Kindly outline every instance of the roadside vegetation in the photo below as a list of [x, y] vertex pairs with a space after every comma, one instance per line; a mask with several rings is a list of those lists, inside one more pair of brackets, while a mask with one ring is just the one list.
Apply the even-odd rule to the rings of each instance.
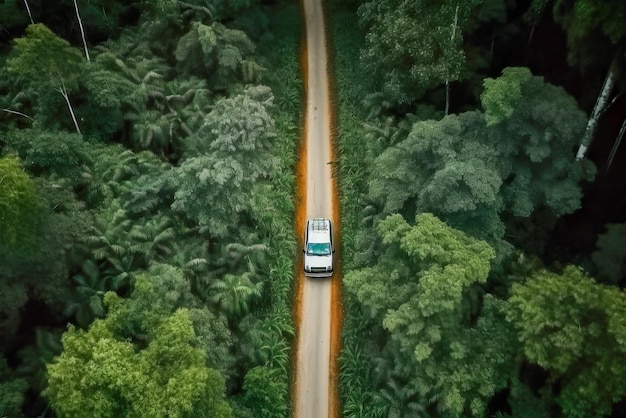
[[85, 55], [73, 1], [0, 3], [0, 192], [0, 416], [220, 417], [286, 417], [290, 410], [290, 354], [294, 331], [291, 306], [296, 239], [293, 234], [296, 148], [299, 138], [302, 91], [298, 58], [301, 32], [298, 6], [285, 2], [231, 1], [77, 2], [90, 56]]
[[[619, 410], [626, 393], [626, 370], [624, 268], [623, 223], [612, 221], [590, 238], [592, 251], [575, 253], [566, 247], [553, 249], [559, 221], [580, 209], [586, 192], [593, 189], [598, 172], [593, 160], [575, 157], [588, 128], [587, 119], [602, 88], [603, 77], [626, 42], [626, 31], [616, 23], [626, 10], [616, 3], [532, 1], [524, 5], [496, 0], [478, 2], [362, 1], [332, 1], [330, 12], [338, 119], [345, 312], [340, 369], [341, 416], [360, 417], [458, 416], [565, 417], [608, 416]], [[559, 40], [563, 46], [561, 65], [567, 75], [541, 64]], [[533, 40], [548, 26], [561, 36]], [[567, 77], [585, 79], [585, 88], [567, 81]], [[590, 44], [598, 46], [595, 55], [586, 54]]]

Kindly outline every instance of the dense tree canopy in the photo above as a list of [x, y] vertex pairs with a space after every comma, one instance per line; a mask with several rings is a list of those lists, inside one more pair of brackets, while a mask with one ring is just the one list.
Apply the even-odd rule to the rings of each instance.
[[574, 146], [584, 127], [584, 116], [575, 103], [562, 89], [550, 85], [523, 68], [507, 68], [499, 79], [485, 79], [485, 89], [482, 95], [484, 114], [476, 111], [447, 116], [438, 121], [428, 120], [415, 122], [406, 138], [387, 148], [374, 160], [375, 166], [370, 184], [370, 196], [381, 208], [384, 214], [399, 212], [411, 217], [417, 212], [432, 212], [451, 222], [455, 226], [476, 236], [492, 240], [503, 238], [504, 225], [499, 215], [504, 211], [516, 216], [528, 217], [539, 208], [546, 207], [556, 215], [571, 213], [579, 207], [582, 194], [579, 184], [586, 174], [583, 164], [573, 161]]
[[[195, 337], [188, 311], [180, 310], [168, 317], [162, 318], [155, 328], [145, 330], [150, 340], [146, 347], [137, 352], [126, 336], [117, 334], [110, 328], [118, 327], [108, 319], [95, 321], [86, 333], [71, 327], [63, 336], [64, 352], [48, 367], [49, 385], [46, 393], [59, 416], [74, 416], [86, 414], [96, 417], [141, 417], [147, 415], [158, 417], [170, 416], [187, 417], [203, 416], [230, 417], [230, 409], [223, 399], [224, 381], [217, 371], [207, 368], [202, 350], [193, 347]], [[114, 315], [115, 306], [109, 306]]]
[[380, 88], [386, 98], [393, 104], [412, 104], [428, 90], [448, 80], [457, 80], [465, 63], [465, 56], [462, 48], [463, 38], [463, 28], [470, 12], [477, 2], [449, 0], [441, 3], [425, 1], [410, 2], [394, 0], [384, 1], [366, 1], [359, 7], [359, 18], [368, 31], [366, 38], [366, 47], [363, 51], [361, 59], [364, 65], [372, 70], [376, 80], [380, 80]]
[[[202, 416], [273, 417], [289, 415], [290, 352], [295, 332], [291, 312], [296, 239], [293, 232], [294, 174], [302, 91], [297, 51], [302, 32], [296, 3], [284, 1], [233, 0], [143, 1], [89, 0], [64, 0], [0, 1], [0, 358], [0, 416]], [[341, 359], [342, 398], [345, 416], [602, 416], [626, 396], [624, 364], [624, 219], [594, 220], [587, 252], [564, 257], [553, 226], [580, 207], [584, 191], [597, 189], [590, 161], [574, 162], [574, 148], [583, 133], [586, 118], [608, 67], [616, 79], [606, 102], [619, 116], [626, 5], [621, 0], [446, 1], [354, 0], [326, 3], [336, 48], [332, 65], [338, 99], [336, 172], [341, 186], [344, 337]], [[81, 20], [91, 61], [84, 59]]]
[[[72, 416], [85, 411], [94, 416], [144, 416], [148, 409], [151, 416], [230, 416], [230, 409], [224, 400], [224, 378], [213, 367], [225, 366], [225, 353], [220, 351], [220, 343], [227, 341], [228, 333], [210, 313], [203, 314], [199, 303], [190, 291], [189, 284], [178, 270], [166, 265], [154, 265], [149, 271], [137, 277], [133, 293], [128, 299], [122, 299], [110, 291], [103, 299], [108, 309], [105, 319], [98, 319], [85, 331], [71, 327], [63, 336], [64, 351], [48, 368], [49, 376], [47, 394], [57, 412], [62, 416]], [[202, 345], [194, 329], [196, 326], [202, 332]]]
[[[287, 412], [289, 350], [293, 332], [289, 295], [295, 240], [289, 226], [293, 185], [293, 163], [300, 98], [298, 73], [289, 75], [296, 81], [279, 89], [281, 110], [272, 104], [283, 68], [297, 68], [297, 10], [289, 5], [275, 34], [268, 33], [269, 16], [256, 0], [157, 2], [77, 1], [46, 2], [31, 0], [0, 3], [0, 75], [0, 181], [2, 237], [0, 244], [0, 321], [2, 364], [0, 415], [113, 416], [229, 416], [233, 405], [240, 417], [260, 416], [263, 406], [255, 401], [264, 394], [254, 371], [244, 383], [249, 371], [263, 366], [267, 392], [284, 403], [273, 410]], [[82, 20], [90, 63], [84, 59], [78, 19]], [[195, 175], [210, 167], [204, 191]], [[204, 193], [208, 211], [193, 200]], [[280, 68], [272, 75], [263, 68]], [[268, 56], [257, 54], [259, 44]]]
[[389, 340], [382, 352], [390, 357], [392, 370], [383, 372], [402, 382], [417, 395], [417, 401], [425, 406], [433, 399], [438, 399], [437, 408], [443, 415], [482, 415], [487, 401], [498, 389], [504, 387], [511, 372], [506, 366], [512, 360], [513, 352], [508, 347], [512, 337], [501, 320], [500, 302], [488, 296], [483, 302], [482, 311], [478, 304], [481, 292], [478, 284], [486, 282], [494, 252], [485, 242], [478, 241], [446, 225], [431, 214], [421, 214], [416, 217], [415, 226], [410, 225], [399, 215], [392, 215], [381, 222], [377, 228], [384, 250], [377, 263], [370, 267], [349, 272], [345, 278], [346, 288], [361, 303], [369, 318], [373, 319], [389, 333]]
[[524, 284], [514, 286], [508, 304], [507, 319], [514, 323], [518, 331], [518, 338], [529, 361], [538, 364], [550, 372], [551, 382], [560, 381], [561, 390], [557, 399], [566, 416], [577, 417], [602, 416], [611, 412], [611, 404], [626, 395], [624, 358], [626, 354], [624, 327], [626, 297], [621, 290], [598, 285], [578, 269], [570, 265], [560, 274], [539, 272]]
[[43, 24], [32, 24], [27, 28], [26, 36], [15, 40], [14, 56], [8, 60], [8, 69], [26, 84], [32, 86], [38, 93], [39, 105], [42, 114], [50, 114], [50, 110], [44, 109], [52, 104], [46, 100], [50, 95], [49, 89], [56, 91], [63, 97], [75, 129], [80, 134], [81, 130], [68, 95], [78, 87], [84, 61], [79, 50], [73, 47], [65, 40], [59, 37]]
[[177, 171], [178, 186], [172, 207], [183, 212], [201, 226], [207, 226], [212, 234], [221, 237], [239, 225], [239, 221], [246, 211], [251, 211], [250, 196], [259, 179], [266, 178], [276, 170], [277, 160], [272, 151], [272, 142], [276, 135], [274, 121], [266, 108], [272, 105], [273, 97], [268, 89], [261, 86], [247, 89], [238, 96], [220, 101], [206, 117], [203, 125], [193, 137], [188, 141], [189, 153], [195, 156], [185, 160]]
[[[622, 308], [624, 273], [622, 214], [615, 211], [612, 217], [620, 220], [604, 229], [593, 197], [603, 193], [596, 189], [594, 163], [574, 155], [585, 130], [587, 117], [581, 109], [589, 109], [612, 59], [611, 70], [623, 67], [623, 6], [610, 2], [536, 0], [529, 4], [491, 0], [478, 3], [465, 2], [456, 9], [456, 2], [347, 1], [336, 7], [335, 39], [340, 103], [339, 136], [342, 196], [346, 302], [344, 349], [340, 358], [343, 413], [347, 416], [607, 416], [624, 400], [620, 367], [609, 370], [610, 361], [621, 362], [619, 313]], [[622, 174], [604, 175], [617, 204]], [[440, 111], [450, 86], [453, 114]], [[363, 26], [360, 31], [348, 29], [356, 11]], [[600, 286], [582, 272], [583, 268], [611, 286]], [[488, 241], [488, 252], [477, 251], [476, 239]], [[427, 258], [439, 244], [443, 247], [441, 258]], [[591, 248], [600, 231], [594, 255], [573, 248]], [[481, 274], [470, 275], [478, 265], [485, 267]], [[613, 106], [614, 91], [608, 95], [606, 105]], [[616, 71], [616, 89], [624, 90]], [[433, 277], [433, 286], [426, 289], [427, 278]], [[596, 190], [586, 201], [582, 193]], [[570, 262], [583, 266], [562, 268]], [[566, 219], [585, 205], [586, 210]], [[463, 254], [461, 262], [455, 261], [455, 254]], [[601, 376], [608, 382], [600, 389]]]
[[40, 225], [41, 205], [36, 186], [30, 177], [24, 171], [18, 159], [13, 156], [6, 156], [0, 159], [0, 196], [2, 196], [0, 207], [0, 252], [9, 256], [16, 251], [25, 254], [32, 251], [36, 245], [36, 236], [39, 232], [38, 227]]

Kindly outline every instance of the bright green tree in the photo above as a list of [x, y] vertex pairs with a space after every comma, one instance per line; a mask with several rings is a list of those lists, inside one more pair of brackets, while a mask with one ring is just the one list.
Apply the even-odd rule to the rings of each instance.
[[[377, 231], [382, 241], [383, 253], [373, 266], [350, 272], [345, 276], [346, 290], [357, 298], [367, 316], [380, 324], [388, 333], [384, 351], [390, 354], [394, 376], [417, 395], [417, 400], [423, 404], [435, 403], [438, 410], [444, 414], [457, 415], [467, 414], [478, 415], [484, 413], [487, 401], [496, 391], [506, 386], [506, 382], [511, 373], [508, 364], [512, 359], [511, 338], [500, 310], [501, 301], [485, 295], [481, 310], [478, 303], [482, 293], [478, 285], [486, 281], [494, 251], [485, 242], [479, 241], [451, 228], [430, 214], [419, 214], [413, 227], [398, 215], [391, 215], [379, 224]], [[413, 401], [409, 395], [407, 402]]]
[[244, 403], [248, 405], [263, 418], [271, 418], [281, 416], [286, 416], [287, 412], [288, 400], [285, 396], [287, 393], [287, 385], [284, 379], [282, 379], [282, 371], [262, 366], [258, 366], [249, 370], [245, 377], [243, 386], [246, 391], [244, 399]]
[[[181, 308], [170, 314], [159, 315], [158, 310], [141, 314], [135, 311], [133, 316], [128, 317], [129, 310], [124, 301], [110, 292], [104, 300], [110, 310], [107, 318], [96, 320], [87, 331], [77, 330], [71, 325], [63, 337], [63, 353], [48, 365], [48, 387], [45, 392], [58, 416], [131, 417], [153, 416], [158, 417], [172, 416], [185, 417], [231, 417], [230, 408], [224, 399], [224, 380], [218, 371], [207, 367], [205, 355], [201, 349], [195, 347], [197, 340], [190, 317], [189, 310]], [[128, 332], [135, 326], [141, 328], [145, 335]]]
[[623, 290], [598, 284], [574, 266], [568, 266], [560, 274], [542, 270], [523, 284], [515, 284], [507, 304], [507, 318], [516, 328], [518, 338], [529, 361], [542, 367], [550, 373], [549, 383], [560, 386], [560, 394], [556, 397], [566, 417], [600, 417], [610, 413], [612, 405], [626, 395], [626, 299]]
[[[70, 100], [70, 93], [78, 88], [82, 67], [84, 60], [79, 50], [74, 48], [66, 41], [56, 35], [42, 23], [28, 25], [25, 37], [16, 39], [12, 57], [7, 61], [8, 69], [24, 82], [24, 84], [33, 86], [41, 91], [40, 95], [45, 95], [45, 91], [52, 89], [58, 92], [63, 98], [72, 119], [76, 133], [81, 134], [80, 127]], [[39, 111], [45, 112], [46, 108]]]
[[35, 183], [23, 170], [19, 160], [13, 156], [0, 157], [0, 253], [5, 254], [4, 261], [8, 261], [11, 255], [27, 255], [37, 246], [37, 237], [41, 223], [42, 208]]

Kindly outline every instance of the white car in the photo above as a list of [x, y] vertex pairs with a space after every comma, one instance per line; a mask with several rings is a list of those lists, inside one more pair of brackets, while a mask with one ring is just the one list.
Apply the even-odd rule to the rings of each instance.
[[331, 277], [333, 273], [333, 255], [335, 251], [333, 241], [332, 223], [328, 218], [314, 218], [307, 220], [304, 239], [304, 274], [308, 277]]

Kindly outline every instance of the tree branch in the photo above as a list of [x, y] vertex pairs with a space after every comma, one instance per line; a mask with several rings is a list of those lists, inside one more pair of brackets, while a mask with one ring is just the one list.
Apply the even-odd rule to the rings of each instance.
[[14, 114], [33, 120], [33, 118], [28, 115], [21, 112], [5, 108], [2, 108], [1, 110], [8, 113], [13, 114]]

